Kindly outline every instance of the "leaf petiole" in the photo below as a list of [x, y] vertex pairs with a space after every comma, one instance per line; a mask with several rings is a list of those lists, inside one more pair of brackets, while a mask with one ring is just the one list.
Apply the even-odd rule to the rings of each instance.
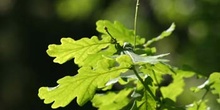
[[139, 4], [139, 0], [137, 0], [136, 5], [135, 13], [134, 22], [134, 49], [136, 45], [136, 36], [137, 26], [137, 22], [138, 12]]
[[138, 79], [142, 84], [144, 86], [145, 90], [147, 90], [154, 99], [156, 102], [157, 100], [157, 99], [154, 95], [153, 93], [147, 85], [146, 86], [143, 80], [140, 76], [135, 68], [135, 66], [133, 64], [131, 68], [133, 70]]
[[117, 42], [117, 40], [112, 36], [108, 30], [107, 26], [106, 28], [105, 26], [104, 28], [107, 33], [111, 38], [111, 43], [116, 44]]

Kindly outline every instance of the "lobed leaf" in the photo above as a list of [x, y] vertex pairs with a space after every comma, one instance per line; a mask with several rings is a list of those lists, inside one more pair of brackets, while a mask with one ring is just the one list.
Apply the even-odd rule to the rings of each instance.
[[214, 94], [218, 94], [218, 97], [217, 102], [220, 103], [220, 73], [219, 72], [215, 72], [211, 74], [209, 78], [209, 84], [211, 85], [210, 88], [212, 89], [212, 93]]
[[191, 87], [190, 90], [196, 93], [204, 89], [207, 90], [205, 89], [209, 89], [209, 80], [206, 80], [204, 83], [196, 87]]
[[129, 96], [129, 95], [132, 91], [132, 89], [124, 89], [118, 92], [119, 93], [113, 92], [109, 92], [106, 94], [96, 94], [92, 100], [93, 106], [97, 107], [98, 108], [100, 109], [98, 110], [120, 110], [129, 103], [130, 100], [128, 96]]
[[206, 103], [209, 101], [207, 100], [198, 100], [200, 101], [196, 101], [191, 104], [186, 106], [187, 108], [187, 110], [210, 110], [210, 106], [209, 108]]
[[136, 100], [136, 104], [137, 102], [136, 106], [138, 106], [134, 108], [139, 108], [136, 110], [155, 110], [156, 108], [156, 102], [153, 97], [148, 93], [150, 92], [145, 92], [144, 90], [144, 94], [142, 98], [140, 99], [142, 100]]
[[164, 31], [158, 36], [150, 40], [148, 40], [146, 44], [143, 45], [146, 47], [150, 45], [154, 42], [158, 41], [168, 36], [170, 36], [172, 32], [173, 32], [175, 28], [175, 24], [173, 22], [170, 27], [165, 31]]
[[115, 60], [119, 63], [119, 66], [115, 67], [111, 67], [112, 65], [112, 60], [107, 59], [103, 59], [103, 61], [100, 61], [95, 69], [92, 69], [88, 67], [83, 67], [78, 70], [78, 74], [74, 76], [67, 76], [57, 81], [59, 85], [55, 87], [51, 88], [52, 87], [41, 87], [39, 90], [39, 94], [38, 94], [41, 99], [44, 99], [44, 103], [46, 104], [51, 103], [53, 102], [52, 107], [53, 108], [63, 107], [70, 103], [73, 99], [77, 97], [77, 102], [80, 106], [84, 105], [87, 101], [91, 100], [93, 97], [97, 88], [104, 88], [106, 83], [110, 80], [115, 78], [119, 76], [122, 73], [127, 72], [130, 67], [132, 63], [129, 58], [129, 57], [124, 55], [119, 57]]
[[[105, 29], [103, 28], [107, 27], [112, 36], [119, 42], [121, 43], [128, 42], [134, 45], [135, 44], [134, 41], [134, 32], [133, 30], [129, 30], [126, 28], [120, 23], [116, 21], [113, 23], [109, 22], [111, 21], [103, 20], [99, 20], [98, 22], [97, 20], [96, 26], [97, 24], [97, 28], [96, 28], [98, 32], [102, 33], [108, 36], [108, 35]], [[143, 44], [145, 41], [145, 39], [143, 38], [138, 37], [140, 36], [136, 36], [136, 42], [137, 46], [139, 44]]]
[[151, 76], [151, 77], [153, 80], [155, 84], [160, 85], [160, 84], [163, 80], [163, 77], [167, 75], [170, 75], [174, 74], [174, 73], [172, 69], [169, 65], [162, 63], [157, 63], [155, 64], [146, 64], [142, 66], [140, 70], [141, 72], [150, 76]]
[[73, 58], [75, 58], [75, 63], [80, 65], [81, 67], [82, 65], [84, 60], [91, 54], [92, 54], [96, 53], [110, 45], [110, 38], [106, 38], [102, 40], [97, 40], [99, 39], [95, 36], [94, 36], [89, 39], [90, 38], [83, 38], [77, 41], [71, 38], [62, 38], [61, 41], [61, 45], [52, 44], [48, 46], [48, 48], [47, 52], [49, 56], [54, 57], [55, 57], [54, 62], [57, 63], [62, 64], [69, 60]]
[[155, 96], [156, 89], [154, 85], [152, 85], [153, 80], [152, 79], [150, 76], [147, 76], [147, 77], [143, 79], [144, 83], [143, 85], [140, 81], [138, 81], [136, 82], [136, 86], [135, 90], [131, 96], [136, 99], [134, 100], [133, 105], [133, 107], [132, 105], [131, 110], [155, 110], [156, 108], [156, 103], [157, 103], [154, 96]]
[[198, 92], [202, 90], [207, 90], [205, 91], [212, 90], [210, 91], [214, 94], [217, 94], [219, 96], [217, 100], [218, 103], [220, 103], [220, 85], [219, 87], [220, 83], [220, 73], [216, 72], [215, 72], [213, 73], [212, 73], [208, 79], [209, 80], [207, 80], [202, 84], [196, 87], [192, 87], [191, 90], [194, 92]]
[[184, 78], [187, 78], [192, 76], [196, 73], [190, 71], [186, 71], [178, 70], [177, 69], [176, 74], [172, 74], [173, 80], [173, 82], [167, 86], [165, 87], [161, 87], [161, 91], [164, 97], [164, 98], [168, 98], [174, 101], [176, 101], [177, 96], [181, 94], [183, 92], [183, 88], [185, 85]]
[[144, 63], [155, 64], [161, 62], [167, 62], [170, 60], [164, 59], [159, 59], [159, 58], [169, 55], [169, 53], [165, 54], [162, 54], [154, 56], [141, 56], [134, 53], [130, 51], [124, 51], [125, 53], [126, 54], [130, 56], [133, 62], [133, 63], [137, 64], [138, 63]]
[[87, 66], [91, 66], [92, 67], [96, 65], [98, 61], [103, 59], [104, 57], [108, 57], [113, 55], [113, 54], [117, 52], [117, 50], [116, 50], [114, 45], [109, 45], [109, 47], [105, 49], [94, 54], [90, 54], [85, 60], [80, 63], [80, 65]]

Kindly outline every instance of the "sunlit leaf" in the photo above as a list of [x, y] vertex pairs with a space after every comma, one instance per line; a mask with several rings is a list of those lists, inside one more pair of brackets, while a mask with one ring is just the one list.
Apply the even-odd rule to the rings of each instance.
[[136, 100], [137, 106], [138, 109], [136, 110], [155, 110], [156, 108], [156, 102], [152, 96], [150, 95], [148, 91], [146, 91], [141, 99], [142, 100]]
[[141, 56], [130, 51], [124, 51], [126, 55], [127, 53], [132, 59], [134, 63], [144, 63], [155, 64], [161, 62], [167, 62], [170, 60], [164, 59], [159, 59], [159, 58], [169, 55], [169, 53], [165, 54], [155, 55], [157, 56]]
[[[119, 42], [121, 43], [128, 42], [134, 45], [134, 32], [133, 30], [129, 30], [126, 28], [120, 23], [116, 21], [113, 23], [109, 22], [111, 21], [104, 20], [100, 20], [96, 23], [97, 27], [97, 31], [106, 35], [109, 35], [105, 32], [107, 31], [103, 28], [107, 27], [109, 32], [110, 32], [113, 37]], [[138, 37], [140, 36], [136, 36], [136, 42], [137, 46], [139, 44], [143, 44], [145, 41], [145, 39], [143, 38]]]
[[75, 58], [75, 63], [78, 64], [82, 63], [90, 54], [93, 54], [98, 52], [104, 48], [106, 48], [109, 44], [110, 46], [110, 39], [106, 37], [106, 38], [102, 40], [97, 40], [99, 39], [95, 36], [94, 35], [91, 39], [87, 38], [83, 38], [77, 41], [71, 38], [62, 38], [61, 41], [61, 45], [53, 44], [49, 45], [48, 48], [47, 52], [49, 56], [53, 57], [57, 57], [54, 60], [54, 62], [61, 64], [62, 64], [69, 60], [73, 58]]
[[103, 59], [105, 57], [109, 57], [113, 55], [115, 53], [116, 53], [117, 50], [116, 50], [114, 45], [109, 45], [109, 47], [105, 49], [94, 54], [89, 54], [89, 55], [84, 61], [80, 62], [79, 66], [80, 65], [87, 66], [91, 66], [92, 67], [96, 65], [98, 61]]
[[220, 103], [220, 73], [219, 72], [215, 72], [211, 74], [209, 78], [209, 84], [211, 85], [210, 88], [212, 88], [212, 93], [214, 94], [218, 94], [219, 98], [218, 96], [217, 102]]
[[196, 87], [191, 88], [192, 91], [194, 92], [198, 92], [202, 90], [206, 90], [207, 91], [212, 90], [210, 91], [214, 94], [217, 94], [218, 96], [217, 102], [220, 103], [220, 73], [216, 72], [215, 72], [213, 73], [212, 73], [208, 79], [209, 80], [207, 80], [202, 84]]
[[121, 56], [115, 60], [119, 63], [119, 66], [115, 67], [111, 67], [112, 65], [112, 61], [108, 59], [104, 59], [98, 63], [97, 67], [94, 69], [87, 67], [83, 67], [78, 70], [78, 74], [74, 76], [67, 76], [57, 81], [59, 85], [55, 87], [51, 88], [52, 87], [41, 87], [39, 90], [39, 94], [38, 94], [41, 99], [44, 99], [44, 103], [48, 104], [53, 102], [52, 107], [53, 108], [63, 107], [70, 103], [73, 99], [77, 97], [77, 103], [82, 106], [83, 105], [88, 101], [92, 99], [94, 95], [97, 88], [104, 88], [106, 83], [110, 80], [117, 77], [122, 73], [127, 72], [130, 67], [131, 63], [132, 63], [128, 56], [123, 55], [125, 56]]
[[170, 27], [165, 31], [164, 31], [158, 36], [152, 39], [147, 41], [147, 43], [143, 46], [147, 46], [146, 47], [152, 44], [152, 43], [160, 40], [171, 35], [171, 34], [174, 30], [175, 29], [175, 25], [173, 22]]
[[145, 77], [147, 78], [143, 78], [144, 85], [141, 81], [137, 81], [136, 84], [135, 94], [132, 94], [135, 99], [133, 104], [135, 105], [132, 106], [132, 110], [155, 110], [156, 108], [156, 103], [157, 103], [154, 96], [155, 96], [155, 93], [156, 89], [157, 88], [153, 87], [152, 83], [153, 81], [151, 77]]
[[160, 84], [163, 80], [163, 77], [167, 75], [170, 75], [175, 74], [170, 66], [166, 64], [162, 63], [157, 63], [153, 65], [151, 64], [146, 64], [142, 66], [140, 70], [141, 72], [150, 76], [151, 76], [151, 77], [153, 80], [155, 84], [160, 85]]
[[206, 80], [203, 84], [199, 85], [200, 86], [190, 88], [194, 93], [195, 91], [195, 93], [207, 88], [209, 85], [209, 80]]
[[[122, 74], [118, 77], [109, 81], [106, 85], [114, 84], [118, 82], [122, 85], [129, 83], [129, 82], [134, 80], [138, 80], [137, 76], [136, 76], [132, 70], [130, 70]], [[147, 75], [142, 73], [138, 73], [140, 77], [146, 78], [147, 76]]]
[[129, 94], [131, 93], [132, 89], [124, 89], [119, 92], [109, 92], [105, 94], [96, 94], [92, 100], [93, 106], [97, 107], [100, 110], [120, 110], [129, 103], [130, 99], [129, 98]]
[[183, 92], [183, 88], [185, 85], [184, 78], [187, 78], [192, 76], [196, 73], [189, 71], [176, 70], [178, 71], [174, 72], [177, 74], [172, 74], [173, 82], [167, 86], [163, 87], [161, 87], [161, 91], [164, 97], [164, 98], [168, 98], [174, 101], [176, 101], [177, 96], [181, 94]]
[[207, 100], [198, 100], [200, 101], [195, 101], [195, 102], [191, 104], [186, 106], [187, 108], [187, 110], [210, 110], [210, 106], [209, 108], [206, 103], [207, 103]]

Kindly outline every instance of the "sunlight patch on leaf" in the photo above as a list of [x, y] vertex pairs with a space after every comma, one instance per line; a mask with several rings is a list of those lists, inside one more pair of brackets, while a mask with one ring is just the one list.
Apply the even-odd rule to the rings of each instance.
[[129, 95], [132, 91], [132, 89], [125, 89], [121, 90], [122, 91], [115, 93], [117, 92], [109, 92], [105, 94], [96, 94], [92, 100], [93, 106], [97, 107], [98, 108], [100, 109], [98, 110], [120, 110], [129, 103], [130, 99], [129, 100]]
[[165, 87], [161, 87], [161, 91], [164, 97], [164, 98], [168, 98], [174, 101], [176, 101], [177, 96], [178, 96], [183, 92], [183, 88], [185, 85], [184, 78], [187, 78], [192, 76], [196, 73], [190, 71], [186, 71], [178, 70], [177, 69], [176, 74], [172, 74], [173, 80], [173, 82], [167, 86]]
[[[116, 21], [113, 23], [109, 22], [111, 21], [104, 20], [100, 20], [96, 23], [97, 27], [98, 28], [96, 28], [98, 32], [102, 33], [108, 36], [108, 34], [107, 34], [105, 29], [103, 28], [107, 27], [109, 32], [110, 32], [113, 37], [121, 44], [125, 43], [123, 42], [128, 42], [132, 44], [133, 46], [134, 44], [134, 32], [133, 30], [129, 30], [126, 28], [120, 23]], [[145, 39], [143, 38], [138, 37], [140, 36], [136, 36], [136, 42], [137, 46], [139, 44], [143, 44], [145, 41]]]
[[116, 53], [117, 50], [116, 50], [114, 45], [108, 45], [110, 46], [105, 49], [94, 54], [90, 54], [86, 59], [79, 64], [80, 65], [87, 66], [91, 66], [92, 67], [96, 65], [98, 64], [96, 63], [100, 60], [101, 60], [105, 57], [111, 56], [115, 53]]
[[209, 80], [206, 80], [204, 83], [196, 87], [191, 87], [190, 90], [196, 93], [204, 89], [206, 89], [206, 88], [209, 84]]
[[219, 72], [216, 72], [212, 73], [208, 79], [209, 80], [207, 80], [202, 84], [196, 87], [192, 87], [191, 90], [194, 92], [198, 92], [202, 90], [207, 90], [205, 91], [212, 90], [210, 91], [214, 94], [217, 94], [218, 96], [217, 102], [220, 103], [220, 85], [219, 87], [220, 83], [220, 74]]
[[75, 40], [71, 38], [63, 38], [61, 39], [61, 43], [60, 45], [54, 44], [49, 45], [48, 48], [47, 52], [49, 56], [53, 57], [57, 57], [54, 60], [55, 63], [63, 64], [64, 63], [67, 61], [72, 59], [75, 58], [75, 63], [78, 64], [82, 62], [91, 54], [92, 54], [96, 53], [104, 48], [105, 48], [110, 45], [110, 38], [108, 38], [101, 40], [97, 40], [99, 39], [95, 36], [93, 36], [93, 37], [89, 39], [90, 38], [83, 38], [79, 40]]
[[[115, 67], [111, 67], [111, 61], [108, 59], [104, 59], [97, 64], [101, 65], [96, 67], [98, 68], [93, 69], [88, 67], [83, 67], [78, 70], [78, 74], [74, 76], [67, 76], [57, 81], [57, 83], [60, 85], [55, 88], [51, 89], [48, 89], [48, 87], [40, 87], [39, 92], [38, 96], [42, 99], [44, 99], [44, 103], [48, 104], [53, 102], [52, 107], [53, 108], [63, 107], [70, 103], [73, 99], [77, 97], [77, 103], [81, 106], [85, 104], [88, 101], [92, 99], [94, 95], [97, 88], [104, 88], [106, 83], [110, 80], [115, 78], [119, 76], [122, 73], [127, 72], [130, 67], [132, 62], [127, 58], [129, 57], [124, 55], [119, 57], [115, 60], [119, 63], [119, 66]], [[107, 63], [110, 62], [110, 64]]]
[[209, 101], [207, 100], [202, 100], [198, 101], [196, 103], [196, 101], [191, 104], [187, 105], [186, 106], [187, 110], [211, 110], [210, 107], [208, 107], [206, 103]]
[[143, 95], [141, 100], [136, 100], [137, 105], [135, 106], [138, 106], [134, 108], [139, 108], [136, 110], [155, 110], [156, 108], [156, 102], [153, 97], [148, 93], [150, 92], [144, 92], [144, 95]]
[[213, 94], [218, 94], [218, 97], [217, 102], [220, 103], [220, 73], [219, 72], [215, 72], [211, 74], [209, 78], [209, 83], [211, 86], [209, 87], [213, 90], [211, 90]]
[[[120, 76], [116, 78], [109, 80], [106, 85], [107, 86], [114, 84], [118, 82], [119, 82], [119, 84], [123, 85], [128, 83], [133, 80], [138, 80], [137, 76], [134, 74], [132, 70], [128, 70], [128, 71], [122, 74], [120, 74]], [[144, 78], [144, 79], [149, 76], [147, 75], [142, 73], [138, 73], [140, 77]]]

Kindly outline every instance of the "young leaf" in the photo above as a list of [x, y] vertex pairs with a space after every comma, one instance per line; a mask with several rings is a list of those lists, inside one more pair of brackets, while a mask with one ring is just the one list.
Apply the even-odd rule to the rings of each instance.
[[210, 88], [212, 89], [212, 93], [214, 94], [218, 94], [219, 98], [217, 100], [218, 103], [220, 103], [220, 73], [216, 72], [215, 72], [211, 74], [209, 78], [209, 84], [211, 85]]
[[137, 81], [136, 88], [137, 91], [135, 91], [136, 93], [134, 105], [132, 108], [132, 110], [155, 110], [156, 108], [156, 102], [157, 104], [155, 97], [155, 93], [156, 89], [154, 85], [151, 83], [153, 82], [152, 78], [148, 76], [149, 77], [144, 78], [144, 85], [141, 81]]
[[172, 35], [170, 34], [174, 31], [175, 27], [175, 25], [173, 22], [170, 27], [165, 31], [162, 32], [159, 36], [152, 39], [146, 42], [148, 43], [144, 44], [145, 48], [146, 47], [150, 45], [154, 42], [158, 41], [170, 35]]
[[81, 106], [85, 104], [88, 101], [92, 99], [94, 95], [97, 88], [103, 88], [108, 81], [119, 76], [122, 73], [127, 72], [130, 67], [132, 63], [128, 56], [123, 55], [119, 57], [115, 60], [119, 63], [119, 66], [115, 67], [111, 67], [112, 65], [112, 61], [108, 59], [104, 59], [98, 63], [97, 67], [94, 69], [92, 69], [88, 67], [84, 67], [80, 68], [77, 75], [73, 76], [67, 76], [57, 81], [59, 85], [55, 87], [51, 88], [52, 87], [41, 87], [39, 90], [39, 94], [38, 94], [41, 99], [45, 99], [44, 103], [48, 104], [53, 102], [52, 107], [53, 108], [63, 107], [70, 103], [76, 96], [77, 98], [77, 103]]
[[155, 64], [161, 62], [167, 62], [170, 60], [164, 59], [160, 59], [158, 58], [163, 57], [169, 55], [169, 53], [165, 54], [162, 54], [154, 56], [141, 56], [134, 53], [130, 51], [124, 51], [125, 53], [126, 54], [130, 56], [133, 61], [133, 63], [137, 64], [138, 63], [144, 63]]
[[161, 81], [162, 81], [164, 76], [169, 75], [171, 75], [175, 73], [172, 71], [170, 66], [166, 64], [162, 63], [157, 63], [153, 65], [151, 64], [147, 64], [143, 65], [141, 69], [140, 70], [141, 72], [150, 76], [151, 76], [151, 77], [153, 80], [155, 84], [160, 85]]
[[98, 108], [100, 109], [98, 110], [120, 110], [129, 103], [130, 100], [129, 97], [128, 97], [132, 90], [133, 89], [125, 89], [121, 90], [121, 91], [117, 93], [113, 92], [109, 92], [106, 94], [96, 94], [92, 100], [93, 106], [97, 107]]
[[138, 109], [136, 110], [155, 110], [156, 108], [156, 102], [152, 96], [150, 95], [148, 91], [144, 91], [143, 90], [144, 94], [141, 100], [136, 100], [137, 106]]
[[62, 38], [61, 41], [61, 45], [52, 44], [48, 46], [48, 50], [47, 51], [48, 55], [52, 57], [56, 57], [54, 60], [54, 62], [61, 64], [62, 64], [69, 60], [73, 58], [75, 58], [75, 63], [78, 64], [82, 63], [90, 54], [93, 54], [105, 48], [110, 45], [110, 38], [106, 38], [102, 40], [97, 40], [99, 39], [95, 36], [94, 35], [91, 39], [87, 38], [83, 38], [79, 40], [75, 41], [74, 39], [68, 38]]
[[200, 86], [190, 88], [192, 91], [196, 93], [204, 89], [210, 88], [209, 87], [209, 80], [206, 80], [203, 84], [199, 85]]
[[168, 98], [174, 101], [176, 101], [177, 96], [181, 94], [183, 90], [184, 85], [185, 87], [184, 79], [182, 78], [187, 78], [192, 76], [196, 73], [188, 71], [177, 70], [176, 73], [177, 74], [172, 74], [173, 78], [173, 82], [169, 85], [165, 87], [161, 87], [161, 91], [164, 97], [164, 98]]
[[[128, 42], [134, 45], [134, 34], [133, 30], [129, 30], [126, 28], [120, 23], [116, 21], [113, 23], [109, 22], [111, 21], [103, 20], [99, 20], [99, 22], [98, 20], [96, 24], [97, 26], [97, 31], [106, 35], [109, 35], [105, 32], [107, 31], [103, 28], [107, 27], [112, 36], [115, 37], [116, 40], [121, 43]], [[138, 37], [140, 36], [136, 36], [136, 42], [137, 46], [139, 44], [143, 44], [145, 41], [145, 39], [143, 38]]]
[[96, 65], [98, 61], [103, 59], [104, 57], [108, 57], [113, 55], [113, 54], [117, 52], [117, 50], [116, 50], [114, 45], [109, 45], [109, 47], [105, 49], [94, 54], [90, 54], [84, 61], [79, 64], [80, 65], [87, 66], [91, 66], [92, 67]]
[[186, 106], [187, 108], [187, 110], [210, 110], [210, 106], [209, 108], [206, 103], [207, 103], [208, 100], [198, 100], [200, 101], [196, 101], [192, 104]]
[[214, 94], [218, 94], [219, 98], [217, 100], [218, 103], [220, 103], [220, 85], [219, 87], [220, 83], [220, 73], [216, 72], [215, 72], [211, 74], [208, 80], [207, 80], [202, 84], [196, 87], [192, 87], [191, 90], [194, 92], [198, 92], [205, 89], [205, 90], [209, 91], [207, 90], [212, 90], [210, 91]]

